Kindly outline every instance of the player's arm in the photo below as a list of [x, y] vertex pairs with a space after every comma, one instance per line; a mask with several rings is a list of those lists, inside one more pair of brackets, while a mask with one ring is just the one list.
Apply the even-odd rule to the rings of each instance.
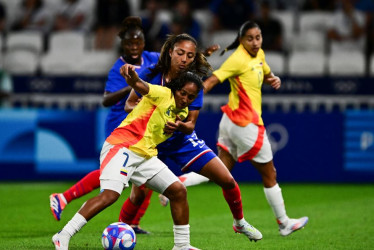
[[141, 100], [134, 90], [131, 90], [129, 95], [126, 101], [125, 106], [124, 108], [127, 113], [130, 113], [140, 101]]
[[281, 87], [281, 81], [279, 77], [274, 75], [273, 72], [268, 73], [270, 74], [264, 75], [264, 81], [265, 83], [270, 85], [273, 88], [277, 90], [278, 89]]
[[102, 105], [105, 107], [109, 107], [114, 105], [127, 96], [130, 92], [132, 88], [129, 86], [128, 86], [114, 92], [110, 92], [106, 91], [105, 90], [102, 102]]
[[203, 86], [204, 84], [204, 94], [208, 93], [213, 87], [219, 83], [221, 82], [219, 80], [214, 74], [212, 75], [204, 81]]
[[142, 95], [145, 95], [149, 93], [149, 84], [141, 79], [139, 77], [136, 71], [135, 72], [135, 67], [134, 65], [126, 64], [120, 68], [120, 72], [123, 77], [125, 78], [127, 83], [136, 91]]
[[179, 118], [174, 122], [169, 122], [165, 125], [164, 132], [167, 134], [171, 134], [177, 130], [185, 134], [190, 134], [194, 131], [197, 119], [199, 114], [199, 110], [191, 110], [190, 112], [189, 110], [188, 116], [185, 121], [183, 121]]

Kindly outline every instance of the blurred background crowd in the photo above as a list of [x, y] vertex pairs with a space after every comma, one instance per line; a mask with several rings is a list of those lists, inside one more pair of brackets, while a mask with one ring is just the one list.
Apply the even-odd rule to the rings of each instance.
[[[373, 51], [374, 31], [374, 0], [191, 0], [10, 0], [0, 0], [0, 61], [1, 83], [3, 95], [17, 79], [11, 76], [106, 76], [113, 63], [120, 54], [120, 42], [117, 36], [119, 25], [126, 16], [137, 15], [141, 17], [146, 37], [146, 50], [159, 51], [167, 35], [171, 33], [177, 34], [185, 32], [196, 38], [202, 49], [213, 44], [219, 44], [222, 50], [233, 41], [241, 24], [249, 19], [255, 20], [260, 26], [263, 34], [263, 45], [268, 63], [276, 74], [283, 76], [332, 77], [337, 76], [374, 77], [374, 55]], [[231, 54], [220, 57], [218, 52], [207, 58], [215, 69]]]

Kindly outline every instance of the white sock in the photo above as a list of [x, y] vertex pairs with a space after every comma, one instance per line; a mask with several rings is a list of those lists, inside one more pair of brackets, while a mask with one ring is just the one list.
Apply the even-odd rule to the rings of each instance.
[[73, 217], [64, 227], [60, 233], [60, 234], [64, 234], [66, 233], [71, 236], [72, 236], [80, 230], [87, 222], [87, 221], [81, 214], [77, 213], [73, 216]]
[[242, 226], [243, 225], [245, 221], [244, 217], [241, 219], [235, 219], [234, 217], [234, 222], [236, 226]]
[[265, 195], [267, 200], [273, 211], [273, 212], [276, 217], [278, 221], [278, 223], [284, 223], [289, 219], [286, 213], [286, 211], [282, 194], [281, 189], [277, 183], [276, 185], [270, 188], [264, 188]]
[[187, 186], [192, 186], [207, 182], [209, 181], [209, 179], [199, 174], [193, 172], [189, 172], [191, 173], [183, 174], [183, 175], [179, 177], [184, 185], [184, 186], [189, 187]]
[[189, 246], [190, 244], [190, 229], [189, 231], [190, 225], [188, 224], [186, 225], [175, 225], [173, 226], [174, 236], [174, 243], [175, 245], [180, 247], [183, 246]]

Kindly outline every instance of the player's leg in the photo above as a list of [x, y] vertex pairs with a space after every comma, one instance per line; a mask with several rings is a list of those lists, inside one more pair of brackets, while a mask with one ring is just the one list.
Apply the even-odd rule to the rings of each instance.
[[132, 220], [131, 225], [136, 234], [149, 234], [149, 232], [143, 229], [139, 226], [141, 218], [143, 217], [147, 210], [150, 204], [151, 198], [154, 190], [146, 189], [144, 191], [146, 194], [145, 198], [143, 202], [138, 210], [134, 219]]
[[287, 216], [286, 210], [281, 189], [278, 184], [276, 180], [276, 170], [272, 161], [265, 163], [259, 163], [251, 160], [252, 165], [256, 168], [261, 175], [263, 182], [264, 188], [264, 192], [267, 200], [276, 218], [279, 225], [279, 231], [282, 236], [286, 236], [302, 228], [306, 225], [308, 221], [308, 217], [303, 217], [296, 219], [292, 219]]
[[[136, 155], [132, 158], [131, 152], [125, 148], [121, 148], [118, 146], [114, 146], [105, 142], [101, 151], [100, 158], [101, 167], [100, 184], [102, 191], [99, 195], [88, 200], [60, 232], [55, 234], [52, 238], [52, 241], [56, 249], [67, 250], [69, 244], [70, 238], [82, 228], [87, 222], [89, 220], [101, 211], [115, 202], [119, 197], [124, 188], [128, 186], [128, 182], [137, 167], [145, 159]], [[128, 165], [123, 170], [125, 161]], [[120, 174], [120, 172], [125, 172], [125, 175]]]
[[[190, 172], [182, 175], [178, 177], [180, 181], [184, 184], [185, 187], [197, 185], [204, 183], [209, 181], [209, 179], [201, 175], [194, 172]], [[167, 206], [167, 205], [169, 201], [164, 195], [160, 194], [159, 195], [159, 200], [162, 206]]]
[[261, 175], [263, 182], [265, 195], [269, 204], [273, 211], [278, 221], [281, 235], [285, 236], [305, 226], [309, 218], [305, 217], [298, 219], [289, 219], [287, 215], [281, 190], [278, 185], [276, 180], [277, 174], [273, 162], [273, 157], [270, 143], [264, 126], [258, 126], [254, 124], [250, 124], [245, 127], [241, 127], [237, 128], [231, 132], [231, 137], [235, 139], [238, 155], [238, 161], [242, 162], [246, 160], [250, 160], [252, 164], [258, 171]]
[[114, 203], [118, 198], [121, 195], [115, 191], [111, 190], [105, 190], [97, 196], [92, 198], [86, 202], [84, 204], [81, 208], [73, 217], [64, 227], [60, 232], [55, 234], [52, 238], [52, 241], [56, 249], [63, 250], [68, 249], [69, 242], [71, 237], [77, 233], [88, 221], [104, 209]]
[[223, 192], [224, 197], [230, 209], [234, 219], [233, 228], [235, 232], [244, 234], [251, 240], [257, 241], [262, 239], [262, 235], [261, 232], [247, 222], [244, 218], [241, 196], [240, 188], [231, 174], [221, 160], [217, 156], [211, 160], [203, 167], [199, 173], [207, 177], [221, 187]]
[[50, 195], [50, 207], [53, 215], [56, 220], [59, 221], [61, 217], [61, 214], [67, 204], [73, 200], [79, 198], [97, 188], [100, 186], [99, 175], [100, 177], [100, 169], [89, 172], [84, 178], [83, 178], [63, 193], [55, 193]]
[[126, 200], [123, 205], [121, 209], [119, 217], [119, 221], [124, 222], [132, 226], [135, 232], [139, 234], [148, 234], [150, 233], [140, 228], [139, 227], [139, 223], [141, 218], [145, 213], [149, 205], [151, 196], [153, 191], [143, 186], [140, 188], [133, 184], [130, 195]]
[[[148, 167], [149, 169], [160, 168], [160, 166], [163, 166], [161, 170], [157, 172], [154, 176], [148, 179], [146, 183], [146, 186], [157, 192], [164, 194], [170, 201], [170, 208], [174, 224], [173, 228], [174, 234], [174, 250], [189, 249], [197, 249], [190, 246], [189, 213], [189, 208], [187, 200], [187, 191], [183, 184], [179, 180], [167, 166], [161, 162], [157, 157], [148, 160], [149, 166], [143, 165], [142, 164], [143, 171]], [[138, 185], [142, 184], [141, 180], [138, 180], [137, 177], [144, 178], [143, 176], [133, 176], [132, 182]], [[140, 168], [138, 172], [142, 171]]]

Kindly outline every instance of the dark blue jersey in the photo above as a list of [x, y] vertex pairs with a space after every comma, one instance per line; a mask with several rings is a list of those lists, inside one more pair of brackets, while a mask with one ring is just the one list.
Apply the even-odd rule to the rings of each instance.
[[[105, 124], [105, 137], [108, 137], [113, 130], [126, 118], [127, 114], [124, 109], [125, 104], [127, 96], [122, 99], [117, 103], [111, 107], [106, 119]], [[120, 73], [120, 68], [127, 62], [121, 56], [115, 63], [109, 72], [105, 88], [105, 91], [110, 92], [115, 92], [119, 90], [128, 86], [128, 85], [124, 77]], [[144, 69], [149, 67], [153, 67], [157, 62], [159, 57], [159, 53], [153, 52], [144, 51], [142, 54], [142, 64], [136, 67], [136, 71], [138, 73]]]

